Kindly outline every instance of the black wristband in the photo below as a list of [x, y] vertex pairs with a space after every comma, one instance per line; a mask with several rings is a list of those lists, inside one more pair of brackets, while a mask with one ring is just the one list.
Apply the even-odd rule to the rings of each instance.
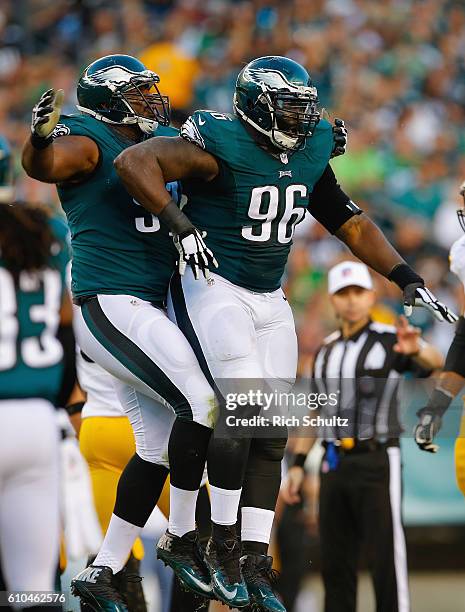
[[400, 263], [395, 266], [391, 271], [388, 276], [389, 280], [396, 283], [402, 290], [408, 285], [414, 283], [420, 283], [424, 286], [424, 281], [411, 267], [404, 263]]
[[307, 454], [301, 453], [297, 453], [299, 454], [294, 455], [293, 462], [291, 467], [299, 467], [304, 468], [305, 463], [307, 458]]
[[31, 145], [36, 149], [38, 150], [42, 150], [46, 148], [53, 142], [53, 138], [50, 136], [46, 137], [42, 137], [38, 135], [34, 132], [32, 132], [30, 138]]
[[85, 402], [81, 401], [82, 402], [77, 402], [70, 404], [65, 407], [66, 413], [67, 411], [68, 416], [72, 416], [76, 414], [81, 413], [84, 406]]
[[180, 235], [187, 232], [190, 232], [195, 228], [188, 218], [180, 209], [174, 200], [172, 198], [158, 215], [158, 217], [169, 229], [173, 234]]

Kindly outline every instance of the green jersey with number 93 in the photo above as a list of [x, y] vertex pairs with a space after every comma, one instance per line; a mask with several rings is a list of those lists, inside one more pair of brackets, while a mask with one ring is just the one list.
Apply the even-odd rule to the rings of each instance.
[[5, 267], [0, 255], [0, 399], [41, 398], [54, 402], [61, 387], [63, 371], [63, 346], [56, 336], [60, 321], [60, 311], [66, 284], [66, 270], [69, 259], [69, 247], [67, 241], [67, 228], [64, 222], [58, 219], [51, 219], [50, 222], [56, 241], [53, 245], [48, 267], [36, 272], [21, 271], [16, 283], [11, 272]]
[[[58, 185], [58, 192], [62, 206], [66, 214], [71, 233], [72, 255], [72, 290], [74, 296], [79, 297], [97, 294], [129, 294], [154, 303], [161, 303], [166, 299], [167, 288], [175, 263], [176, 251], [166, 228], [160, 225], [159, 220], [144, 209], [127, 193], [114, 168], [113, 163], [118, 154], [133, 143], [102, 122], [86, 115], [62, 116], [53, 134], [54, 138], [69, 135], [80, 135], [90, 137], [100, 149], [100, 162], [91, 175], [84, 180], [75, 184]], [[159, 126], [156, 135], [175, 136], [178, 132], [173, 128]], [[178, 183], [167, 185], [177, 201], [181, 195]]]
[[207, 230], [206, 241], [219, 262], [218, 274], [238, 285], [256, 292], [269, 292], [279, 288], [292, 241], [295, 225], [302, 220], [309, 205], [311, 192], [328, 164], [334, 144], [331, 124], [322, 119], [303, 148], [295, 152], [273, 156], [259, 146], [236, 116], [201, 110], [194, 113], [182, 126], [181, 135], [215, 156], [219, 164], [220, 174], [210, 183], [195, 181], [182, 183], [189, 201], [183, 210], [198, 229]]

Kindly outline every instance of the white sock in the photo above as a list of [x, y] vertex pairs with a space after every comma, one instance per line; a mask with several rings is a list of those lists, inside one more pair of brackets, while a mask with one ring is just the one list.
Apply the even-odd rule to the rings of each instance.
[[134, 543], [143, 528], [132, 524], [112, 514], [108, 529], [101, 547], [93, 565], [106, 566], [110, 567], [115, 575], [123, 568], [127, 561]]
[[235, 490], [231, 490], [220, 488], [210, 485], [211, 518], [212, 522], [221, 525], [234, 525], [237, 521], [238, 510], [242, 489]]
[[252, 507], [243, 507], [241, 514], [241, 539], [244, 543], [246, 541], [259, 542], [269, 544], [270, 540], [274, 516], [274, 511]]
[[192, 491], [180, 489], [170, 484], [170, 505], [169, 524], [168, 528], [169, 532], [180, 537], [189, 532], [195, 529], [195, 520], [196, 506], [199, 490]]

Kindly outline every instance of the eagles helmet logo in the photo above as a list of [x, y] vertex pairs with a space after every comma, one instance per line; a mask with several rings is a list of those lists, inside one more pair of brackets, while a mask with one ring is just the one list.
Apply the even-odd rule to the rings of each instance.
[[65, 136], [70, 134], [70, 128], [67, 126], [63, 124], [58, 123], [51, 134], [51, 137], [54, 139], [60, 137]]
[[263, 83], [268, 88], [274, 90], [289, 90], [297, 93], [300, 92], [306, 95], [317, 96], [317, 89], [313, 86], [306, 86], [291, 84], [280, 71], [263, 68], [252, 68], [246, 67], [244, 71], [244, 79], [260, 84]]

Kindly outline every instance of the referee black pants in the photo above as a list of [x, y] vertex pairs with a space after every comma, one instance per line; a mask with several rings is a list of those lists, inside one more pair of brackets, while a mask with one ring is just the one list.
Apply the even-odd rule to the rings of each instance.
[[409, 601], [405, 539], [401, 516], [401, 467], [400, 450], [397, 446], [360, 453], [348, 453], [341, 456], [338, 467], [332, 471], [326, 471], [327, 467], [324, 458], [322, 464], [320, 499], [320, 531], [322, 572], [325, 589], [325, 612], [356, 612], [357, 567], [362, 544], [366, 545], [369, 567], [374, 585], [377, 612], [409, 612]]

